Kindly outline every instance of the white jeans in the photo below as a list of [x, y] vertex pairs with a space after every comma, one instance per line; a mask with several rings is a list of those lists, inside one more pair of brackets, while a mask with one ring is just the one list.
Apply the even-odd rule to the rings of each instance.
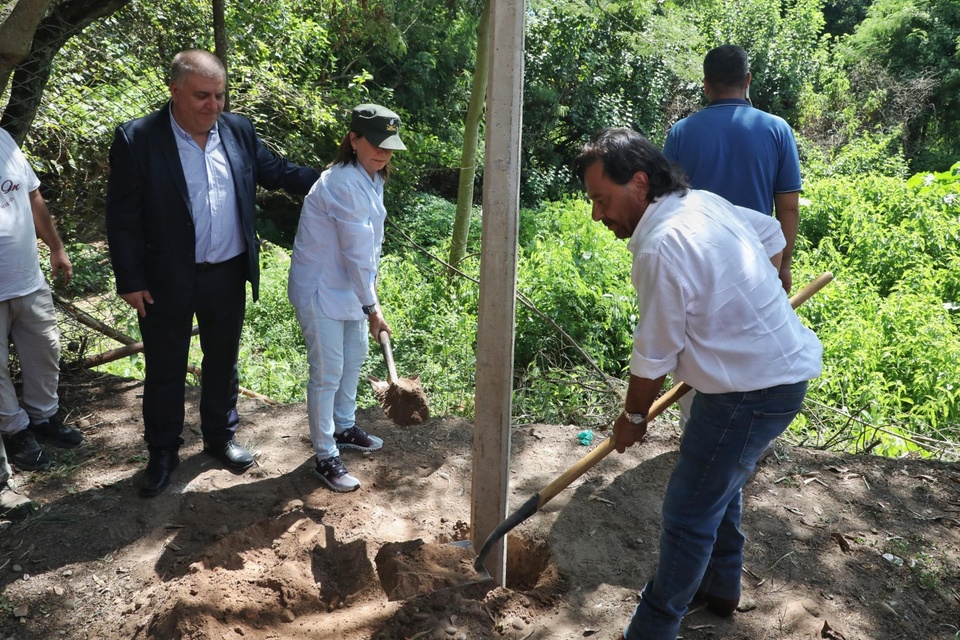
[[343, 321], [331, 319], [320, 314], [316, 296], [305, 307], [296, 309], [297, 318], [305, 338], [310, 375], [307, 390], [307, 410], [311, 438], [318, 460], [340, 455], [333, 435], [355, 426], [356, 399], [361, 367], [366, 357], [369, 342], [366, 320]]

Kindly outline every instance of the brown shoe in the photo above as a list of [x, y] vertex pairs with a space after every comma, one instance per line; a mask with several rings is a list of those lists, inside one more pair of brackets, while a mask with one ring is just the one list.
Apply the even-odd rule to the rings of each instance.
[[22, 520], [40, 508], [39, 504], [33, 501], [26, 496], [15, 491], [8, 484], [4, 483], [0, 489], [0, 518], [4, 519], [17, 521]]
[[720, 617], [729, 617], [737, 610], [740, 601], [739, 598], [735, 599], [726, 599], [708, 594], [702, 591], [698, 591], [695, 596], [690, 608], [705, 605], [708, 611]]

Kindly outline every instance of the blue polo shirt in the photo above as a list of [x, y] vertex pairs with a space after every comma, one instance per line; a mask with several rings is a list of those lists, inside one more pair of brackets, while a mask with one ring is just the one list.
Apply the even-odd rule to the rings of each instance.
[[774, 194], [800, 191], [802, 186], [797, 148], [792, 128], [781, 118], [752, 107], [748, 101], [740, 99], [716, 100], [700, 111], [677, 122], [669, 132], [663, 150], [668, 160], [682, 167], [694, 188], [713, 192], [733, 203], [769, 214], [773, 213]]

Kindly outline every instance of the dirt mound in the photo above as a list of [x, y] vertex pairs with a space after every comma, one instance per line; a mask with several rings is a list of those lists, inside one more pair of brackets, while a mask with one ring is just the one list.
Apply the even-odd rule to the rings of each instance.
[[[73, 376], [61, 382], [68, 421], [79, 424], [87, 440], [78, 450], [49, 450], [55, 464], [49, 472], [16, 473], [14, 481], [45, 507], [25, 523], [0, 525], [0, 639], [224, 639], [263, 640], [333, 638], [340, 640], [484, 639], [571, 640], [586, 637], [615, 638], [632, 613], [639, 591], [655, 569], [662, 494], [676, 458], [677, 434], [668, 418], [656, 420], [647, 443], [622, 455], [610, 455], [508, 536], [506, 587], [481, 584], [390, 602], [378, 581], [374, 558], [387, 543], [420, 540], [435, 546], [466, 537], [469, 523], [473, 425], [460, 419], [434, 418], [415, 428], [396, 428], [378, 406], [357, 416], [362, 428], [385, 439], [385, 448], [371, 455], [345, 451], [344, 464], [363, 482], [360, 491], [335, 495], [316, 480], [303, 405], [272, 407], [248, 400], [241, 405], [240, 441], [257, 453], [257, 465], [244, 474], [233, 474], [201, 451], [196, 389], [190, 389], [182, 461], [168, 490], [154, 499], [141, 499], [135, 490], [146, 459], [141, 435], [139, 383], [101, 376]], [[781, 445], [748, 485], [744, 498], [745, 564], [742, 587], [753, 608], [724, 620], [701, 610], [688, 615], [681, 630], [685, 640], [836, 637], [848, 640], [927, 640], [954, 638], [960, 625], [960, 469], [953, 463], [826, 454]], [[585, 454], [576, 426], [534, 425], [513, 429], [510, 504], [519, 506]]]

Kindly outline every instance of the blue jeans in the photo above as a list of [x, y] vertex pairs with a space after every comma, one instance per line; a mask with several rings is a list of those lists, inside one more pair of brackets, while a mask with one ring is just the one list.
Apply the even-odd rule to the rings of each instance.
[[366, 320], [340, 321], [321, 315], [315, 296], [307, 306], [295, 310], [306, 342], [310, 377], [307, 389], [307, 409], [311, 440], [319, 461], [340, 454], [333, 435], [355, 426], [355, 419], [357, 390], [361, 368], [367, 353], [369, 341]]
[[697, 393], [681, 442], [679, 459], [668, 483], [663, 503], [659, 561], [655, 577], [645, 587], [632, 619], [624, 633], [625, 640], [676, 640], [682, 619], [698, 589], [716, 597], [733, 600], [740, 597], [740, 579], [745, 538], [739, 528], [742, 514], [742, 489], [754, 471], [759, 457], [770, 443], [787, 428], [800, 409], [807, 387], [806, 381], [756, 391], [718, 394]]

